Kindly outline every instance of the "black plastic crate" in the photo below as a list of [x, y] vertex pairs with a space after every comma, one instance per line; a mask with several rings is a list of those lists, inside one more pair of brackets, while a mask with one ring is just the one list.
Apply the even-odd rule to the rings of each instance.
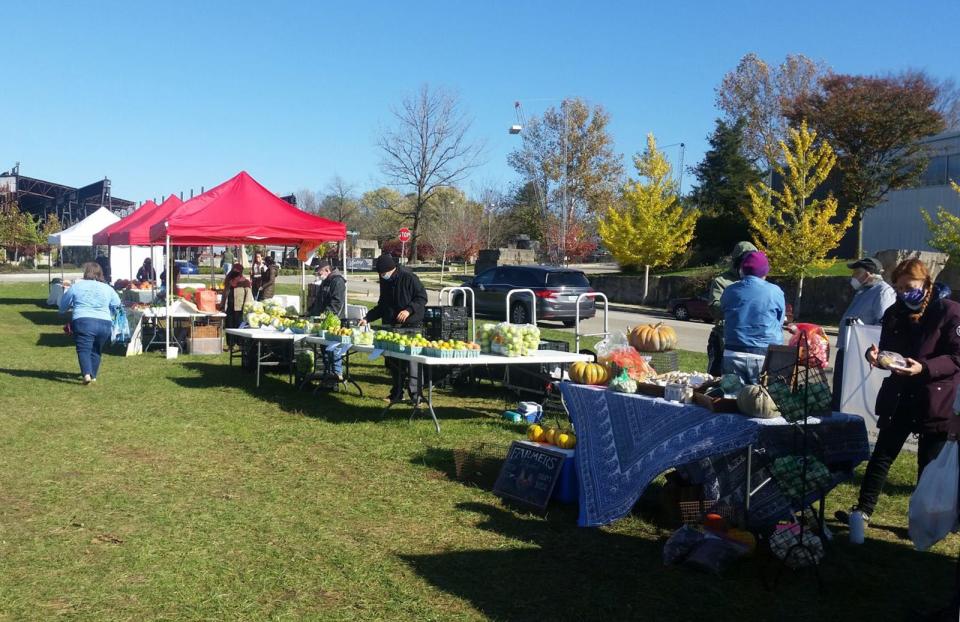
[[570, 352], [570, 347], [569, 342], [557, 340], [547, 340], [541, 339], [538, 349], [543, 350], [566, 352]]

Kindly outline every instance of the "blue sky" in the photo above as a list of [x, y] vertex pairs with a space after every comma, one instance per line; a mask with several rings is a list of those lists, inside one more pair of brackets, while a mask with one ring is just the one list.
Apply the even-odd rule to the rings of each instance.
[[608, 108], [617, 150], [628, 157], [643, 147], [646, 133], [653, 131], [662, 145], [685, 141], [687, 165], [700, 160], [716, 114], [713, 91], [724, 73], [750, 50], [775, 63], [793, 51], [823, 60], [839, 72], [880, 73], [914, 67], [960, 81], [960, 2], [745, 2], [359, 2], [355, 3], [211, 1], [131, 2], [62, 2], [42, 0], [7, 4], [0, 44], [6, 86], [0, 99], [3, 139], [0, 144], [0, 172], [20, 161], [23, 174], [79, 186], [109, 175], [117, 196], [138, 200], [215, 185], [244, 168], [276, 193], [322, 188], [337, 173], [362, 191], [383, 183], [375, 141], [379, 128], [390, 123], [389, 108], [424, 82], [456, 89], [474, 120], [473, 133], [488, 142], [487, 164], [474, 173], [466, 188], [515, 182], [505, 156], [519, 141], [505, 130], [514, 120], [513, 101], [525, 101], [527, 115], [538, 114], [553, 102], [533, 100], [579, 96]]

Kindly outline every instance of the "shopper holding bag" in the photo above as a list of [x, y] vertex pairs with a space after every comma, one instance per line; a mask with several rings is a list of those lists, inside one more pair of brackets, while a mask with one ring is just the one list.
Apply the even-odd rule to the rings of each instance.
[[[935, 459], [948, 439], [955, 439], [960, 431], [960, 418], [954, 412], [953, 406], [960, 380], [960, 304], [937, 296], [927, 266], [918, 259], [909, 259], [899, 264], [891, 276], [898, 301], [884, 313], [879, 346], [873, 345], [864, 355], [872, 366], [879, 366], [878, 356], [880, 351], [893, 351], [906, 359], [903, 366], [891, 367], [892, 374], [884, 380], [878, 393], [875, 411], [878, 417], [879, 434], [862, 482], [857, 507], [866, 523], [874, 510], [891, 466], [910, 434], [919, 434], [917, 458], [919, 475]], [[846, 521], [847, 513], [837, 512], [837, 518]]]

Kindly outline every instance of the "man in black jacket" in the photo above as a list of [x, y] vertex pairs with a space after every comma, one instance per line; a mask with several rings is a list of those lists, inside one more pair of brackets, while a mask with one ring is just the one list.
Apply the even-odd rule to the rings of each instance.
[[[333, 268], [330, 260], [322, 259], [317, 264], [316, 274], [320, 282], [315, 300], [310, 309], [310, 315], [317, 316], [327, 313], [331, 313], [342, 319], [346, 317], [346, 284], [344, 276]], [[327, 349], [324, 354], [327, 367], [334, 374], [337, 382], [343, 382], [343, 357], [335, 355], [332, 350]]]
[[[360, 323], [361, 326], [379, 319], [386, 326], [418, 327], [422, 324], [425, 314], [425, 308], [428, 300], [426, 290], [417, 276], [412, 272], [402, 267], [398, 267], [393, 257], [385, 253], [375, 260], [375, 268], [380, 276], [380, 293], [377, 305], [371, 309]], [[393, 380], [389, 401], [400, 401], [403, 395], [402, 370], [405, 363], [386, 358], [386, 366], [391, 369]]]

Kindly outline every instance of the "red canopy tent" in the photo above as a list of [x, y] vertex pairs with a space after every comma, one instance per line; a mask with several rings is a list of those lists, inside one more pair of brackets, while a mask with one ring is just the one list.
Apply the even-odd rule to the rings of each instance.
[[[243, 170], [234, 177], [185, 203], [170, 213], [160, 215], [161, 210], [153, 210], [157, 218], [151, 218], [149, 239], [154, 243], [165, 243], [170, 258], [170, 246], [191, 246], [225, 244], [295, 245], [303, 249], [312, 248], [325, 241], [342, 241], [346, 239], [346, 225], [307, 213], [284, 201], [261, 185]], [[167, 308], [169, 313], [171, 288], [167, 288]], [[167, 351], [169, 357], [169, 317], [167, 327]], [[300, 280], [303, 289], [304, 280], [303, 272]], [[344, 243], [344, 261], [347, 248]]]
[[268, 244], [301, 246], [329, 241], [340, 241], [346, 239], [346, 225], [307, 213], [286, 202], [265, 188], [244, 171], [226, 182], [187, 202], [167, 217], [153, 221], [149, 235], [153, 243], [166, 242], [171, 245], [188, 246], [218, 244]]
[[[110, 236], [110, 243], [114, 245], [156, 245], [160, 243], [152, 241], [150, 235], [151, 227], [164, 221], [172, 213], [184, 204], [176, 195], [170, 195], [166, 200], [138, 220], [131, 222], [129, 226], [120, 229]], [[141, 212], [142, 208], [135, 213]]]
[[148, 200], [135, 211], [125, 217], [117, 222], [110, 225], [93, 236], [92, 241], [93, 245], [120, 245], [111, 241], [110, 236], [122, 230], [147, 217], [157, 206], [152, 200]]

